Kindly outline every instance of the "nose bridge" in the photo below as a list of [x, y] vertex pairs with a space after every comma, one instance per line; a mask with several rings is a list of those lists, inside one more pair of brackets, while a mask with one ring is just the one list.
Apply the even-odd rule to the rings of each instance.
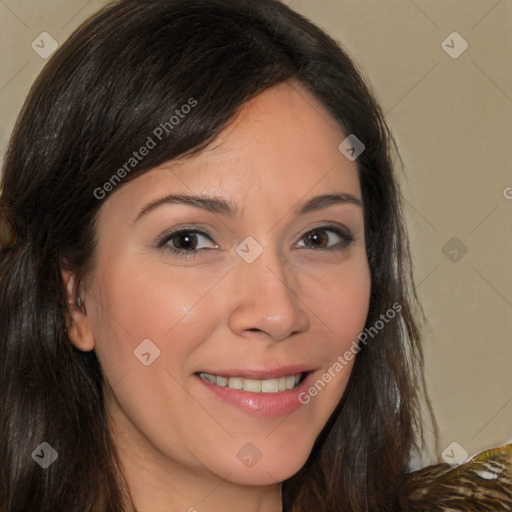
[[248, 281], [254, 280], [253, 286], [261, 286], [264, 290], [271, 291], [279, 295], [293, 296], [294, 287], [296, 287], [295, 278], [290, 269], [285, 258], [279, 254], [277, 249], [269, 246], [264, 249], [258, 257], [251, 263], [244, 262], [244, 264], [240, 264], [240, 272], [247, 277]]
[[240, 334], [245, 330], [259, 330], [265, 332], [275, 339], [283, 339], [292, 333], [304, 329], [307, 325], [307, 316], [299, 299], [299, 283], [296, 274], [276, 248], [269, 245], [265, 247], [257, 245], [253, 241], [249, 240], [241, 243], [237, 250], [240, 257], [236, 260], [233, 275], [236, 300], [230, 318], [231, 328]]

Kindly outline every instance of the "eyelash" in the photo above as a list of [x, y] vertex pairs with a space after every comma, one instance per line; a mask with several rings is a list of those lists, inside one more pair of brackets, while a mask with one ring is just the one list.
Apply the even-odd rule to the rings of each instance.
[[[199, 249], [186, 250], [174, 248], [167, 243], [174, 238], [183, 234], [196, 234], [204, 236], [213, 243], [215, 243], [212, 237], [206, 232], [192, 228], [180, 228], [180, 229], [164, 234], [157, 238], [155, 245], [158, 248], [170, 252], [183, 258], [191, 258], [196, 256], [198, 252], [206, 249]], [[348, 229], [344, 229], [337, 226], [321, 226], [307, 231], [301, 238], [301, 240], [315, 232], [328, 231], [333, 233], [340, 237], [341, 241], [331, 247], [315, 249], [310, 249], [314, 251], [343, 251], [355, 240]]]

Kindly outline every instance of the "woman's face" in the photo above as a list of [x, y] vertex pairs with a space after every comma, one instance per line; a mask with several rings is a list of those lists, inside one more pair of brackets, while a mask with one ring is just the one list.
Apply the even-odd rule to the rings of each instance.
[[83, 297], [87, 309], [74, 343], [85, 351], [94, 347], [106, 378], [108, 403], [116, 440], [126, 461], [171, 472], [188, 471], [198, 475], [213, 475], [232, 483], [263, 486], [286, 480], [303, 466], [321, 429], [342, 397], [354, 360], [340, 368], [335, 363], [353, 344], [366, 322], [371, 282], [365, 246], [362, 200], [356, 164], [345, 157], [337, 147], [346, 137], [318, 101], [298, 85], [282, 84], [266, 91], [246, 104], [234, 122], [204, 152], [186, 160], [168, 162], [119, 187], [102, 205], [98, 218], [96, 267], [86, 282]]

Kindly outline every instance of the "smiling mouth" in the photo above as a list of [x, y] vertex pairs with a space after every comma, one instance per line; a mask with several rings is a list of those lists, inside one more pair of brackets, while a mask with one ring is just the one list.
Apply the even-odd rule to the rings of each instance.
[[277, 393], [293, 389], [299, 386], [306, 376], [306, 372], [284, 376], [278, 378], [264, 379], [264, 380], [239, 377], [228, 377], [206, 373], [207, 372], [201, 372], [196, 374], [205, 381], [217, 386], [237, 390], [241, 390], [256, 393]]

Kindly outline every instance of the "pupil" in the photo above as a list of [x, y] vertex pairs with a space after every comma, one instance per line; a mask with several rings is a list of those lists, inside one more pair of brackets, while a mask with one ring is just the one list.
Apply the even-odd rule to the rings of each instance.
[[[195, 239], [195, 235], [192, 235], [187, 233], [183, 233], [178, 236], [178, 244], [179, 248], [186, 249], [195, 249], [195, 248], [197, 244], [197, 240]], [[191, 244], [191, 247], [188, 245]]]
[[320, 241], [321, 245], [325, 245], [323, 244], [327, 242], [327, 236], [324, 231], [320, 232], [316, 231], [309, 235], [309, 236], [310, 241], [316, 242]]

